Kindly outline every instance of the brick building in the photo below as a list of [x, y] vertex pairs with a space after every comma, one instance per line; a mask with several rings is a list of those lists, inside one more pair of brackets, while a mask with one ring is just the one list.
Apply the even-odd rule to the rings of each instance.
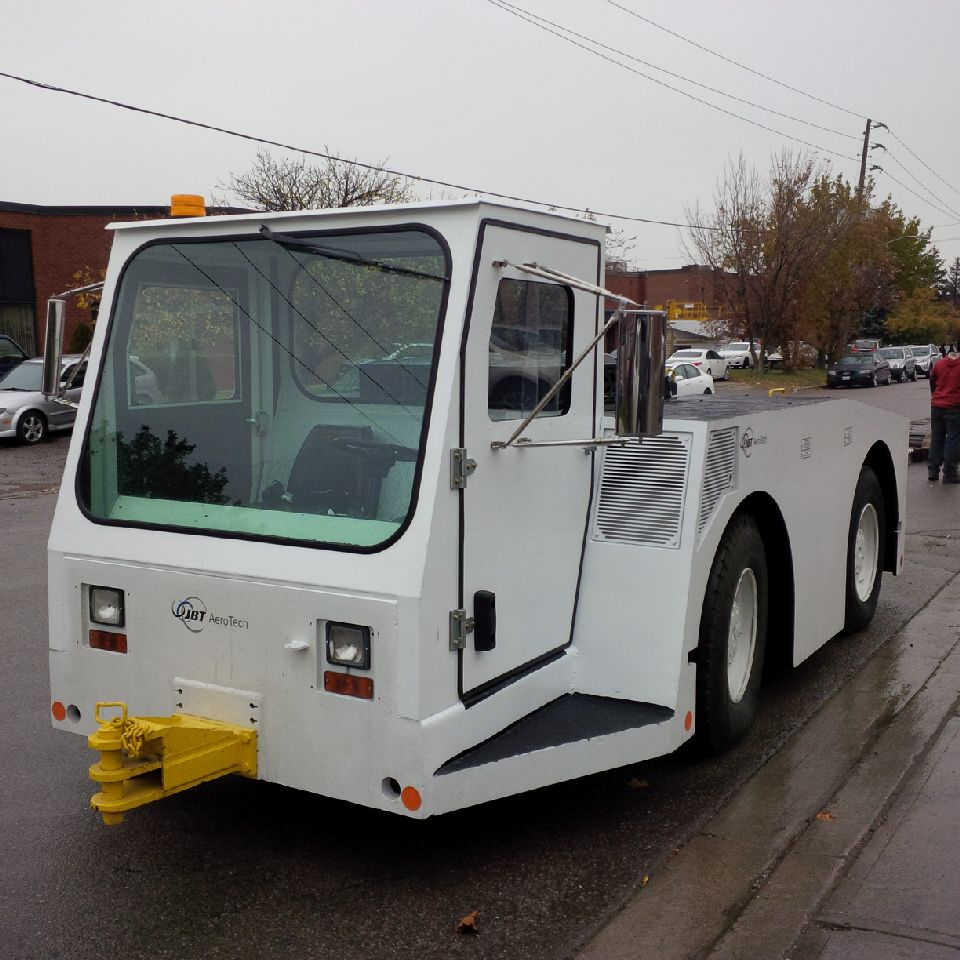
[[[146, 206], [41, 206], [0, 201], [0, 332], [10, 335], [31, 355], [41, 351], [47, 298], [71, 288], [99, 280], [107, 264], [112, 237], [106, 226], [109, 222], [164, 217], [170, 213], [168, 207]], [[81, 308], [74, 302], [68, 304], [65, 344], [69, 344], [73, 331], [80, 322], [91, 323], [95, 318], [91, 307]]]
[[[721, 306], [723, 298], [720, 286], [724, 281], [725, 273], [708, 267], [692, 264], [675, 269], [613, 272], [606, 275], [606, 288], [653, 309], [667, 309], [670, 317], [670, 342], [687, 341], [713, 345], [724, 327], [736, 328], [735, 319], [726, 315]], [[615, 304], [609, 300], [605, 306], [608, 314], [614, 309]]]

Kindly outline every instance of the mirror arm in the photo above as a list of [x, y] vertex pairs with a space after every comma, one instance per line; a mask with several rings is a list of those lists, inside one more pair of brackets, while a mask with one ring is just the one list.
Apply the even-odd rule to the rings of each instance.
[[511, 436], [505, 441], [491, 441], [491, 448], [497, 450], [507, 448], [514, 444], [532, 422], [557, 394], [570, 379], [577, 368], [590, 353], [612, 327], [619, 323], [623, 307], [622, 299], [610, 319], [585, 349], [581, 353], [536, 406], [532, 412], [523, 420]]

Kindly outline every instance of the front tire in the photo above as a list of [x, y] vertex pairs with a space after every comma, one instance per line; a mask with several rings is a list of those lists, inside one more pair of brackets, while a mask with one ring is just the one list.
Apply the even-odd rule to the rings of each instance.
[[848, 552], [846, 568], [846, 598], [844, 632], [849, 633], [861, 630], [869, 624], [875, 615], [881, 584], [881, 574], [884, 562], [885, 512], [882, 490], [877, 476], [870, 467], [863, 466], [854, 493], [848, 536]]
[[32, 445], [41, 442], [47, 435], [47, 422], [41, 411], [29, 410], [23, 413], [17, 424], [17, 438], [22, 443]]
[[697, 738], [708, 751], [718, 753], [739, 741], [749, 729], [757, 709], [767, 629], [768, 587], [767, 563], [762, 539], [755, 521], [746, 514], [733, 519], [724, 534], [714, 560], [707, 586], [701, 617], [697, 666]]

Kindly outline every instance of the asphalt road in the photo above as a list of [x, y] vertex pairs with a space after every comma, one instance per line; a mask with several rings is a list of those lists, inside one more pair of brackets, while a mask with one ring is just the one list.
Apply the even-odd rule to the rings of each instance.
[[[6, 667], [0, 675], [0, 697], [9, 707], [0, 720], [0, 955], [4, 958], [171, 958], [412, 957], [554, 958], [570, 956], [737, 788], [763, 764], [871, 654], [960, 570], [960, 488], [927, 485], [923, 464], [909, 466], [908, 560], [901, 578], [885, 577], [879, 613], [869, 631], [833, 641], [796, 671], [768, 681], [756, 725], [742, 746], [720, 758], [705, 760], [691, 750], [421, 823], [270, 785], [228, 778], [139, 811], [120, 828], [105, 829], [87, 808], [89, 754], [81, 739], [53, 731], [48, 722], [45, 587], [45, 540], [68, 438], [60, 437], [33, 449], [0, 444], [0, 647]], [[916, 418], [928, 412], [927, 384], [922, 382], [858, 391], [858, 398]], [[456, 934], [457, 919], [479, 909], [479, 935]]]

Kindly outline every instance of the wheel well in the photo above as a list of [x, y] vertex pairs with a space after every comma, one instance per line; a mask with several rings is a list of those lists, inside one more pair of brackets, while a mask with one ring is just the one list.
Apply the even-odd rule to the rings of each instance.
[[763, 492], [755, 492], [746, 498], [738, 507], [731, 521], [738, 515], [747, 514], [754, 519], [762, 538], [767, 559], [769, 588], [767, 641], [765, 652], [765, 671], [777, 672], [792, 665], [794, 633], [794, 610], [795, 604], [794, 569], [789, 535], [780, 509], [771, 496]]
[[896, 474], [891, 454], [886, 444], [879, 440], [871, 447], [863, 464], [872, 469], [879, 480], [884, 500], [884, 509], [886, 522], [884, 534], [884, 570], [896, 574], [898, 535], [898, 528], [900, 521]]

